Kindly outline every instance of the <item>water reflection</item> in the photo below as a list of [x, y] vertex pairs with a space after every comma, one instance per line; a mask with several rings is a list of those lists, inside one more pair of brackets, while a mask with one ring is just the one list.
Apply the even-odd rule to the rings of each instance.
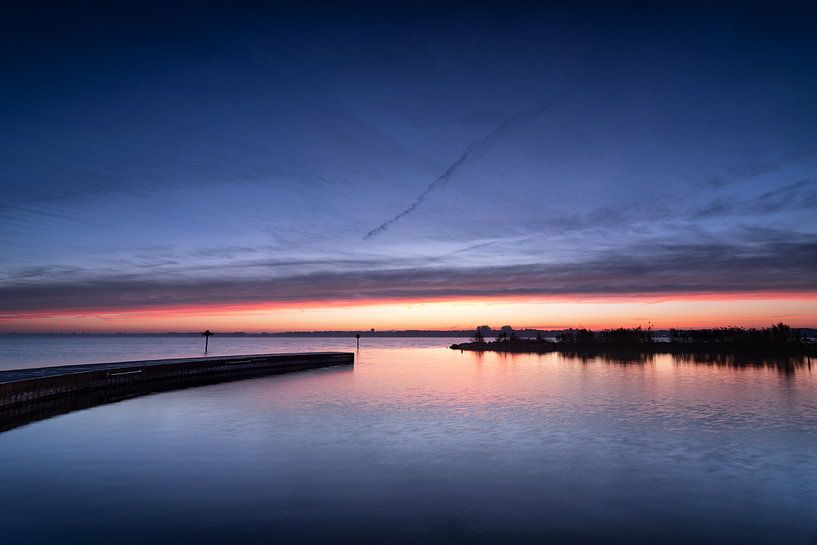
[[[763, 367], [776, 369], [784, 373], [793, 373], [798, 369], [804, 369], [810, 371], [812, 367], [812, 358], [808, 356], [777, 356], [761, 355], [694, 352], [688, 353], [671, 353], [667, 354], [637, 351], [561, 351], [557, 353], [563, 358], [586, 362], [601, 362], [622, 365], [634, 365], [651, 364], [659, 360], [670, 358], [675, 362], [681, 364], [722, 366], [738, 368], [743, 367]], [[532, 357], [542, 356], [542, 354], [521, 352], [495, 352], [500, 360], [510, 360], [523, 359], [528, 360]], [[468, 352], [481, 362], [483, 355], [487, 352], [478, 351]]]
[[613, 363], [623, 365], [634, 365], [651, 363], [655, 361], [656, 354], [641, 352], [626, 352], [618, 351], [612, 352], [608, 351], [596, 352], [574, 352], [569, 351], [561, 353], [566, 357], [577, 359], [583, 361], [596, 361], [600, 360], [609, 363]]
[[53, 543], [67, 536], [84, 543], [428, 543], [787, 544], [811, 544], [817, 534], [817, 379], [808, 366], [795, 365], [795, 374], [780, 374], [775, 366], [699, 363], [666, 355], [626, 364], [602, 357], [576, 358], [561, 354], [508, 354], [460, 352], [430, 345], [362, 347], [354, 370], [307, 372], [207, 386], [141, 397], [64, 415], [0, 434], [0, 502], [4, 542]]
[[744, 354], [736, 354], [681, 353], [673, 355], [674, 360], [681, 364], [706, 365], [729, 367], [751, 367], [772, 368], [786, 374], [792, 374], [798, 369], [803, 369], [810, 372], [812, 368], [812, 358], [808, 356], [781, 356], [777, 357], [763, 356], [755, 356]]

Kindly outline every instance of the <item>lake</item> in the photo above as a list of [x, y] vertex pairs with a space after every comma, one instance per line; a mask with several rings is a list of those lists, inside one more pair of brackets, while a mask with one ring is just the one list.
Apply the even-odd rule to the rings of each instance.
[[[0, 434], [0, 525], [3, 543], [405, 543], [804, 544], [817, 544], [817, 372], [807, 362], [796, 366], [735, 366], [677, 360], [665, 354], [640, 362], [547, 355], [458, 352], [446, 347], [462, 339], [363, 339], [354, 368], [330, 368], [186, 389], [130, 399], [58, 416]], [[0, 368], [201, 355], [202, 337], [0, 336]], [[354, 350], [354, 338], [212, 337], [210, 354], [335, 350]]]

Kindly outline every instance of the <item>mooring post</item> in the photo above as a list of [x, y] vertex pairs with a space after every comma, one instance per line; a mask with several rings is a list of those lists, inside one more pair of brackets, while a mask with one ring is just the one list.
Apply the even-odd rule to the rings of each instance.
[[361, 335], [359, 333], [357, 334], [356, 335], [356, 346], [359, 351], [360, 339]]
[[215, 335], [212, 333], [209, 329], [202, 333], [202, 335], [205, 336], [205, 352], [206, 354], [208, 350], [209, 338], [209, 336]]

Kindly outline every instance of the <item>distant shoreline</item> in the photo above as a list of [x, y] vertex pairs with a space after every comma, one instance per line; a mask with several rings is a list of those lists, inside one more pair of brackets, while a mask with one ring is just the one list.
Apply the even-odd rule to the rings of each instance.
[[724, 344], [655, 342], [639, 346], [604, 346], [600, 345], [568, 346], [546, 341], [523, 340], [508, 342], [470, 342], [453, 344], [449, 347], [454, 350], [485, 352], [524, 353], [551, 353], [597, 355], [614, 354], [648, 355], [657, 354], [701, 354], [770, 357], [817, 357], [817, 346], [811, 343], [798, 346], [782, 347], [748, 347]]

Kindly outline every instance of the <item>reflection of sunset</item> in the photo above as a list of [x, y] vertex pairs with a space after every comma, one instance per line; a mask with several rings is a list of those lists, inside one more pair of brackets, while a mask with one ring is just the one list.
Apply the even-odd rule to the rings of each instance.
[[[680, 421], [687, 417], [712, 418], [711, 407], [717, 407], [719, 414], [738, 419], [762, 410], [753, 403], [756, 393], [743, 389], [736, 393], [735, 389], [749, 381], [772, 380], [777, 383], [782, 370], [771, 365], [709, 365], [693, 360], [685, 362], [669, 354], [654, 354], [641, 363], [626, 357], [619, 359], [597, 356], [583, 358], [557, 353], [542, 354], [453, 351], [443, 346], [432, 347], [434, 340], [423, 340], [424, 346], [407, 349], [380, 345], [362, 349], [353, 369], [313, 374], [309, 381], [293, 379], [281, 387], [253, 389], [259, 396], [248, 398], [256, 410], [275, 408], [306, 414], [326, 404], [326, 392], [347, 392], [359, 410], [376, 412], [379, 418], [399, 418], [403, 414], [449, 422], [467, 416], [501, 420], [506, 427], [514, 427], [535, 421], [537, 426], [560, 422], [562, 418], [575, 418], [583, 412], [616, 412], [623, 419], [668, 418]], [[802, 395], [809, 395], [816, 385], [811, 367], [804, 366], [797, 371], [798, 387], [803, 389]], [[676, 414], [668, 415], [665, 411], [668, 400], [680, 401]], [[628, 402], [634, 398], [652, 404], [649, 411]]]
[[110, 312], [81, 310], [10, 314], [0, 317], [0, 331], [86, 331], [90, 332], [127, 331], [194, 331], [205, 327], [225, 331], [267, 332], [284, 331], [377, 329], [468, 329], [483, 323], [497, 326], [508, 323], [518, 327], [553, 329], [572, 327], [600, 328], [624, 326], [651, 325], [655, 328], [686, 327], [710, 327], [728, 325], [752, 327], [783, 321], [795, 327], [807, 327], [817, 322], [817, 298], [814, 294], [710, 295], [665, 298], [649, 297], [586, 299], [512, 299], [500, 298], [480, 300], [385, 301], [365, 303], [340, 302], [234, 305], [119, 310]]

